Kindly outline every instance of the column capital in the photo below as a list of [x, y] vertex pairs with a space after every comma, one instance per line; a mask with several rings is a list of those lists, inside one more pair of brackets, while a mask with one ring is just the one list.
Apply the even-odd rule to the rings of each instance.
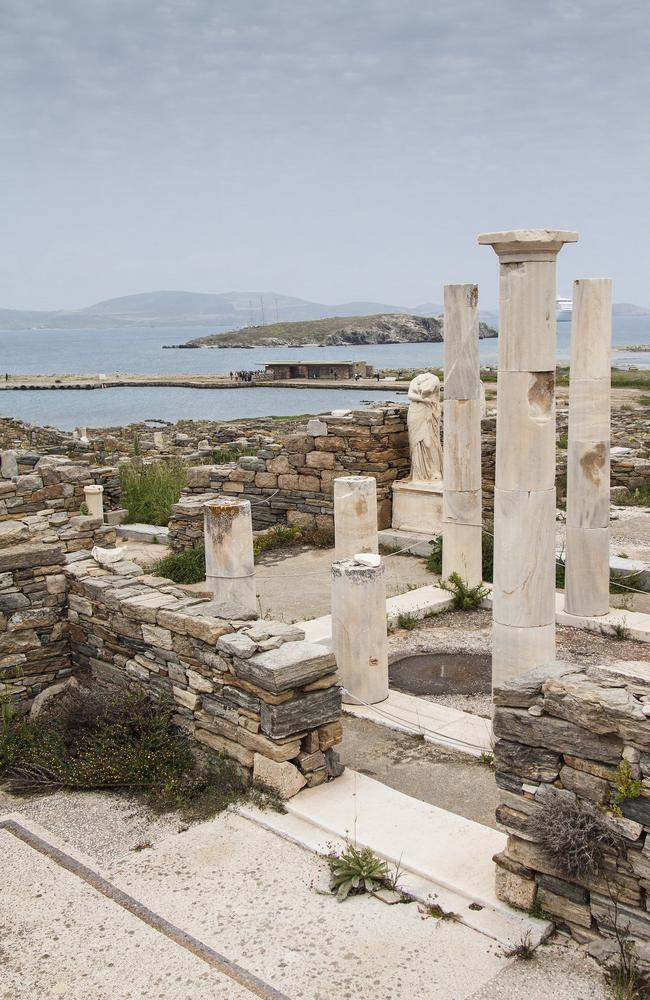
[[477, 241], [481, 245], [491, 245], [502, 262], [516, 262], [528, 260], [554, 260], [557, 254], [565, 243], [578, 242], [578, 233], [573, 231], [542, 229], [521, 229], [508, 231], [480, 234]]

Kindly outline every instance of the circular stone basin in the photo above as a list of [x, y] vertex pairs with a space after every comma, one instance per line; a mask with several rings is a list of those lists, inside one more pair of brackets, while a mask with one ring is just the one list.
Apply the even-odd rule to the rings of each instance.
[[491, 694], [491, 655], [464, 653], [423, 653], [411, 654], [395, 659], [389, 666], [389, 680], [391, 686], [415, 695], [460, 694]]

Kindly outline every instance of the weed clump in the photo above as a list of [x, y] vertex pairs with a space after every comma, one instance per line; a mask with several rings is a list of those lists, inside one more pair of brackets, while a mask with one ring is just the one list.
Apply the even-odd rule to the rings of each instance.
[[159, 811], [180, 810], [184, 818], [191, 820], [209, 817], [249, 794], [248, 775], [235, 762], [221, 757], [196, 753], [187, 735], [173, 725], [173, 705], [150, 701], [143, 692], [112, 693], [82, 690], [66, 692], [48, 712], [32, 720], [18, 715], [7, 715], [0, 729], [0, 783], [16, 795], [65, 789], [125, 791]]
[[193, 584], [202, 582], [205, 578], [205, 547], [201, 545], [190, 548], [178, 553], [172, 553], [164, 557], [155, 564], [151, 571], [153, 575], [169, 579], [178, 584]]
[[449, 579], [440, 583], [441, 588], [452, 594], [453, 600], [453, 609], [463, 611], [474, 610], [480, 607], [483, 600], [489, 596], [490, 591], [482, 583], [470, 588], [456, 571], [450, 575]]
[[551, 859], [570, 876], [581, 879], [587, 878], [600, 870], [606, 852], [612, 850], [620, 853], [623, 848], [622, 838], [611, 828], [591, 804], [584, 801], [566, 799], [558, 795], [554, 795], [546, 801], [533, 819], [533, 831], [541, 846]]
[[358, 848], [352, 844], [348, 844], [341, 855], [332, 855], [327, 859], [330, 870], [330, 889], [336, 896], [338, 901], [342, 902], [350, 895], [374, 892], [382, 888], [394, 888], [394, 880], [391, 876], [388, 864], [376, 856], [370, 848]]
[[187, 469], [184, 463], [176, 459], [171, 459], [167, 461], [144, 464], [139, 461], [132, 461], [121, 466], [120, 471], [122, 502], [128, 513], [128, 521], [166, 526], [170, 519], [172, 506], [178, 501], [187, 481]]

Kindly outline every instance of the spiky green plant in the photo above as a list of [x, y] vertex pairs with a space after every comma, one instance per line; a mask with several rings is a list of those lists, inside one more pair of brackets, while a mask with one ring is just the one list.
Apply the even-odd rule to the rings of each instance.
[[390, 885], [390, 872], [387, 863], [376, 856], [370, 848], [358, 848], [349, 843], [342, 854], [328, 858], [330, 870], [330, 887], [332, 892], [336, 894], [338, 902], [342, 902], [351, 894], [370, 893]]
[[466, 611], [476, 609], [480, 607], [483, 600], [488, 597], [490, 592], [488, 588], [480, 584], [474, 587], [469, 587], [457, 572], [453, 572], [446, 581], [441, 581], [440, 587], [450, 593], [453, 598], [453, 609]]

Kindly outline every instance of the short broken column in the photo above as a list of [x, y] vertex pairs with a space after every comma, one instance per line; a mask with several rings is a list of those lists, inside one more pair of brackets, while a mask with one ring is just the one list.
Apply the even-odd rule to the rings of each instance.
[[204, 521], [206, 580], [217, 602], [238, 604], [251, 611], [257, 611], [257, 603], [255, 581], [251, 505], [249, 500], [223, 499], [204, 504]]
[[378, 553], [378, 534], [376, 480], [372, 477], [350, 476], [334, 479], [335, 560], [347, 559], [361, 552]]
[[612, 288], [610, 279], [575, 280], [573, 288], [567, 465], [567, 499], [565, 611], [575, 615], [600, 616], [609, 612], [610, 479], [611, 311]]
[[2, 478], [10, 479], [18, 475], [18, 464], [15, 450], [11, 449], [0, 451], [0, 471]]
[[479, 351], [478, 288], [472, 284], [444, 286], [444, 372], [443, 503], [443, 551], [442, 574], [444, 580], [456, 572], [470, 588], [479, 585], [482, 579], [482, 503], [481, 480], [481, 393]]
[[343, 702], [355, 704], [375, 704], [388, 698], [388, 659], [385, 574], [383, 563], [377, 555], [375, 565], [362, 564], [353, 559], [333, 562], [331, 571], [332, 589], [332, 646], [343, 691]]
[[101, 485], [88, 485], [84, 487], [85, 502], [88, 509], [88, 514], [92, 517], [104, 520], [103, 497], [104, 487]]
[[479, 235], [479, 243], [491, 245], [499, 257], [500, 275], [496, 469], [494, 504], [494, 558], [492, 667], [493, 686], [555, 659], [555, 525], [556, 521], [555, 470], [556, 258], [564, 243], [578, 240], [575, 232], [548, 230], [517, 230]]

